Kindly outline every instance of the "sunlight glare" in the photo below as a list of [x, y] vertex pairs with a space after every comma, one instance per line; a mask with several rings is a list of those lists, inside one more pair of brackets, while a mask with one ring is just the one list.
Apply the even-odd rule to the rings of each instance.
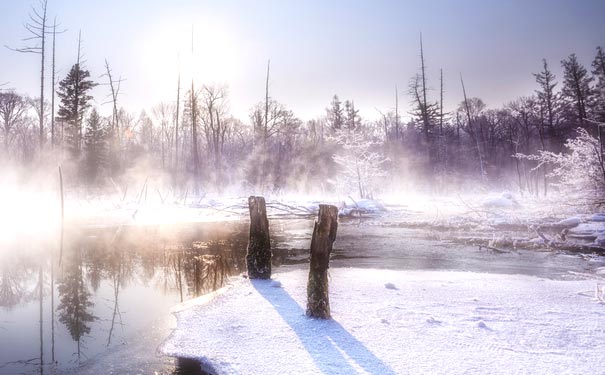
[[240, 52], [242, 47], [234, 35], [230, 34], [225, 26], [214, 21], [201, 24], [193, 24], [193, 55], [192, 51], [192, 25], [175, 23], [159, 25], [151, 32], [142, 47], [145, 75], [154, 78], [149, 84], [155, 92], [156, 96], [165, 98], [167, 94], [172, 95], [176, 88], [176, 80], [180, 69], [181, 83], [182, 89], [186, 90], [190, 86], [192, 76], [197, 87], [206, 84], [220, 84], [236, 80], [241, 75]]
[[38, 239], [44, 237], [58, 235], [60, 220], [60, 210], [58, 200], [53, 194], [41, 192], [37, 192], [19, 191], [17, 188], [8, 188], [0, 189], [0, 207], [2, 207], [0, 214], [0, 245], [5, 245], [21, 238], [28, 238], [29, 240]]

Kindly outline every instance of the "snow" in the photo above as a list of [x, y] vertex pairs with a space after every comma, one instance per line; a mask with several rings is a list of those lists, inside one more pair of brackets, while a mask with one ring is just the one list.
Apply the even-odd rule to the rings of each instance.
[[568, 218], [559, 221], [555, 224], [566, 227], [573, 227], [578, 226], [581, 222], [582, 224], [582, 220], [580, 217], [576, 216]]
[[605, 213], [596, 213], [592, 215], [591, 215], [589, 219], [590, 221], [597, 222], [605, 222]]
[[506, 208], [511, 208], [516, 207], [519, 205], [518, 203], [510, 192], [502, 192], [499, 196], [491, 195], [485, 198], [482, 203], [483, 207]]
[[574, 280], [548, 280], [528, 276], [439, 271], [399, 271], [337, 268], [331, 269], [330, 294], [333, 320], [314, 320], [305, 316], [307, 270], [291, 270], [273, 275], [282, 287], [274, 287], [274, 281], [237, 279], [210, 300], [206, 299], [176, 313], [177, 327], [159, 349], [167, 355], [200, 359], [204, 367], [217, 374], [318, 374], [342, 374], [361, 373], [384, 374], [420, 373], [476, 374], [544, 373], [565, 373], [582, 374], [605, 370], [605, 329], [603, 322], [605, 307], [595, 296], [596, 279]]

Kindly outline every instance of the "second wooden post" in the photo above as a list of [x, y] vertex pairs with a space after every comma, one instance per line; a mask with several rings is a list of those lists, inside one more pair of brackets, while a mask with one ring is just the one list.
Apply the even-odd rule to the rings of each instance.
[[310, 265], [310, 269], [307, 288], [307, 295], [308, 297], [306, 315], [311, 317], [325, 319], [329, 319], [330, 315], [328, 277], [329, 259], [336, 236], [338, 223], [338, 210], [336, 206], [328, 205], [320, 205], [318, 217], [315, 223], [311, 244]]

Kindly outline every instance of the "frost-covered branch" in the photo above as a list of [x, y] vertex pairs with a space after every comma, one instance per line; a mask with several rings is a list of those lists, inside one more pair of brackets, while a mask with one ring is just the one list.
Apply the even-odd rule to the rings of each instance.
[[527, 155], [520, 153], [514, 154], [516, 158], [538, 162], [534, 170], [540, 169], [545, 164], [552, 168], [548, 176], [556, 181], [561, 191], [596, 204], [602, 201], [605, 194], [605, 162], [599, 140], [593, 137], [584, 128], [577, 128], [577, 138], [570, 139], [565, 143], [566, 153], [557, 153], [541, 150], [536, 154]]

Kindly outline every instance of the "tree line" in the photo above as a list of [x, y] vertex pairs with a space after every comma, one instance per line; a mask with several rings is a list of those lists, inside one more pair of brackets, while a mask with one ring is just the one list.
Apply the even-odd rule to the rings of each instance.
[[[435, 193], [447, 193], [457, 189], [503, 187], [538, 196], [561, 189], [561, 171], [555, 162], [539, 155], [570, 155], [569, 142], [578, 137], [577, 129], [583, 129], [588, 140], [597, 140], [595, 152], [586, 154], [597, 170], [597, 190], [604, 188], [605, 181], [600, 124], [605, 123], [605, 54], [602, 47], [597, 47], [594, 59], [587, 69], [573, 53], [561, 61], [563, 77], [555, 77], [546, 59], [536, 66], [534, 92], [517, 98], [499, 108], [488, 108], [482, 100], [467, 92], [461, 75], [459, 89], [464, 97], [454, 111], [445, 112], [443, 100], [443, 71], [440, 71], [438, 96], [430, 90], [421, 38], [419, 72], [412, 77], [404, 96], [413, 103], [410, 120], [402, 123], [399, 102], [402, 91], [395, 87], [394, 103], [375, 120], [362, 119], [353, 99], [343, 101], [335, 94], [324, 113], [308, 121], [302, 121], [284, 104], [273, 98], [269, 90], [270, 64], [267, 65], [265, 94], [251, 109], [248, 119], [237, 119], [229, 111], [229, 89], [225, 86], [209, 84], [185, 88], [179, 76], [175, 81], [175, 101], [158, 103], [148, 112], [134, 114], [120, 106], [120, 83], [106, 60], [106, 70], [95, 83], [79, 56], [70, 70], [53, 88], [52, 103], [43, 98], [31, 98], [8, 89], [0, 91], [0, 117], [5, 161], [25, 166], [38, 164], [37, 155], [47, 155], [50, 149], [57, 163], [70, 163], [72, 179], [96, 190], [125, 180], [132, 169], [141, 165], [151, 174], [163, 176], [166, 184], [179, 191], [204, 192], [251, 191], [280, 193], [289, 191], [352, 194], [362, 197], [371, 197], [390, 187], [423, 189]], [[98, 84], [104, 84], [112, 108], [111, 115], [103, 116], [92, 105], [90, 90]], [[40, 27], [46, 30], [46, 0], [41, 1], [44, 10]], [[55, 92], [59, 100], [55, 115]], [[56, 37], [56, 20], [51, 35]], [[46, 31], [37, 34], [44, 37]]]

